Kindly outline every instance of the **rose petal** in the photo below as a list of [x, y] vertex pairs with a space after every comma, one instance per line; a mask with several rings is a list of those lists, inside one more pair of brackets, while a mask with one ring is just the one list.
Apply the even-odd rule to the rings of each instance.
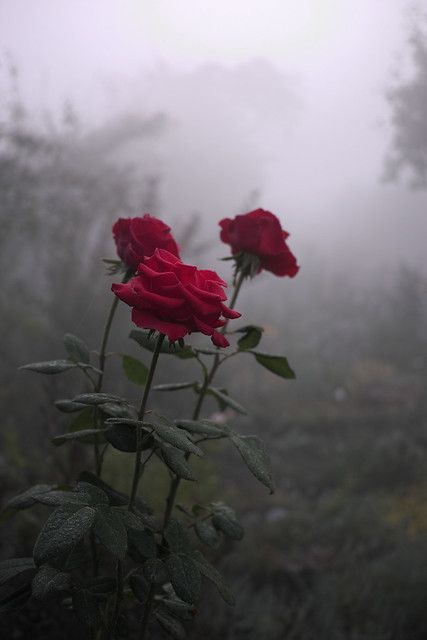
[[132, 312], [132, 321], [138, 326], [144, 328], [157, 330], [162, 333], [168, 336], [169, 340], [173, 342], [182, 338], [189, 333], [189, 332], [186, 326], [171, 322], [168, 322], [145, 310], [133, 309]]
[[218, 332], [214, 331], [211, 337], [212, 342], [215, 346], [220, 347], [228, 347], [229, 343], [227, 339], [226, 339], [224, 335]]
[[221, 304], [221, 306], [222, 314], [227, 318], [231, 319], [235, 319], [241, 317], [241, 313], [238, 312], [228, 307], [223, 304]]
[[132, 280], [126, 284], [122, 283], [116, 284], [112, 284], [111, 288], [115, 295], [121, 299], [122, 301], [131, 306], [137, 302], [137, 297], [135, 294], [132, 284]]

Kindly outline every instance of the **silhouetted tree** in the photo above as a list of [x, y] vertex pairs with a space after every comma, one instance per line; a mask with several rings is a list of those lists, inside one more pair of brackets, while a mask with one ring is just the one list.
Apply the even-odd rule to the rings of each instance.
[[389, 90], [388, 96], [392, 109], [393, 138], [392, 149], [386, 160], [385, 177], [390, 180], [397, 180], [405, 168], [409, 170], [412, 175], [412, 187], [427, 188], [427, 27], [420, 25], [414, 32], [410, 40], [411, 54], [414, 71], [411, 78], [397, 84]]

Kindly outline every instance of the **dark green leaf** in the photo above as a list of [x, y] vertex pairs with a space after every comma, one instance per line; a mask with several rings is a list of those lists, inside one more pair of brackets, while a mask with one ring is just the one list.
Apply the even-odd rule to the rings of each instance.
[[180, 427], [191, 433], [200, 434], [210, 436], [218, 436], [224, 434], [228, 432], [228, 427], [215, 422], [203, 419], [201, 420], [193, 420], [181, 419], [179, 420], [175, 420], [175, 424]]
[[137, 418], [137, 411], [133, 406], [129, 405], [113, 403], [107, 403], [99, 405], [102, 412], [106, 414], [111, 417], [120, 417], [133, 419]]
[[70, 505], [83, 505], [87, 504], [83, 496], [75, 491], [70, 491], [54, 490], [49, 492], [41, 494], [37, 497], [37, 502], [47, 505], [51, 506]]
[[0, 562], [0, 586], [4, 584], [16, 576], [25, 572], [32, 570], [37, 571], [34, 563], [33, 558], [27, 558], [16, 558], [4, 560]]
[[237, 412], [241, 414], [245, 414], [247, 413], [244, 407], [241, 405], [227, 394], [220, 390], [214, 387], [208, 387], [208, 392], [215, 396], [222, 404], [231, 408]]
[[79, 481], [77, 485], [76, 490], [88, 506], [108, 505], [109, 503], [108, 495], [106, 493], [102, 488], [91, 483], [83, 481]]
[[140, 563], [147, 559], [157, 557], [157, 546], [155, 538], [152, 532], [147, 529], [142, 530], [130, 528], [128, 532], [129, 553], [134, 561]]
[[77, 367], [77, 364], [66, 360], [54, 360], [42, 362], [32, 363], [19, 367], [19, 369], [24, 370], [28, 370], [39, 373], [46, 374], [56, 374], [61, 373], [70, 369]]
[[165, 538], [171, 551], [182, 554], [192, 554], [193, 550], [188, 532], [177, 520], [171, 520], [165, 530], [164, 535]]
[[238, 349], [242, 351], [255, 348], [259, 343], [262, 337], [262, 334], [264, 330], [262, 327], [254, 325], [249, 325], [236, 330], [236, 332], [245, 334], [238, 340]]
[[181, 622], [171, 615], [164, 611], [158, 609], [154, 611], [154, 616], [158, 621], [162, 628], [175, 640], [185, 640], [187, 636], [186, 631], [184, 627]]
[[31, 582], [34, 576], [37, 572], [37, 568], [27, 558], [9, 560], [1, 563], [2, 569], [0, 572], [1, 579], [0, 594], [0, 613], [19, 609], [27, 600], [31, 593]]
[[179, 477], [186, 480], [193, 481], [196, 479], [191, 468], [187, 462], [184, 452], [172, 446], [163, 443], [161, 446], [162, 457], [167, 466]]
[[87, 429], [96, 428], [95, 417], [94, 413], [95, 411], [94, 407], [86, 406], [71, 422], [68, 426], [67, 431], [72, 432]]
[[32, 594], [36, 599], [43, 600], [48, 598], [58, 593], [69, 589], [71, 582], [70, 574], [62, 572], [48, 565], [43, 565], [33, 579], [32, 584]]
[[153, 436], [157, 439], [168, 443], [177, 448], [189, 453], [202, 457], [205, 453], [191, 441], [186, 433], [172, 423], [168, 423], [163, 419], [156, 419], [154, 415], [150, 415], [149, 417], [153, 422], [143, 424], [148, 428], [153, 429]]
[[270, 371], [283, 378], [288, 379], [295, 379], [295, 373], [291, 368], [286, 357], [282, 356], [277, 356], [251, 351], [255, 357], [258, 363]]
[[[129, 338], [133, 339], [142, 347], [152, 352], [155, 350], [158, 338], [149, 330], [132, 330], [129, 335]], [[177, 342], [170, 344], [165, 340], [161, 347], [161, 353], [174, 355], [185, 359], [194, 357], [194, 353], [190, 347], [186, 345], [182, 346]]]
[[60, 507], [53, 512], [47, 520], [36, 541], [33, 554], [35, 562], [39, 565], [47, 563], [60, 561], [64, 556], [69, 554], [73, 548], [84, 536], [92, 527], [95, 517], [95, 510], [88, 506], [81, 507], [73, 505], [68, 505]]
[[145, 364], [133, 357], [127, 355], [123, 355], [122, 360], [122, 365], [128, 379], [132, 382], [138, 385], [143, 386], [145, 385], [147, 380], [149, 371]]
[[83, 471], [79, 477], [80, 480], [93, 485], [100, 489], [108, 496], [110, 504], [114, 506], [127, 505], [128, 501], [128, 497], [122, 493], [118, 492], [105, 482], [94, 474], [87, 471]]
[[89, 350], [84, 342], [80, 338], [68, 333], [64, 335], [64, 344], [68, 355], [71, 361], [78, 363], [80, 362], [85, 364], [89, 364], [90, 360], [90, 355]]
[[162, 605], [175, 616], [181, 619], [185, 620], [189, 620], [193, 618], [196, 612], [195, 607], [179, 599], [175, 598], [164, 598], [161, 602]]
[[73, 606], [76, 617], [82, 624], [89, 627], [98, 625], [101, 619], [98, 600], [97, 596], [85, 588], [79, 587], [74, 590], [72, 598]]
[[94, 406], [106, 403], [124, 403], [128, 402], [125, 399], [113, 394], [103, 393], [86, 393], [84, 394], [80, 394], [73, 398], [73, 402], [80, 403], [86, 405]]
[[188, 381], [190, 382], [174, 383], [162, 384], [153, 386], [152, 390], [159, 391], [178, 391], [187, 389], [194, 388], [197, 382], [193, 381]]
[[269, 457], [262, 442], [255, 436], [243, 436], [233, 433], [230, 438], [242, 457], [248, 468], [258, 480], [266, 486], [272, 494], [274, 491], [274, 485], [271, 472], [271, 465]]
[[126, 266], [124, 264], [121, 260], [113, 259], [102, 259], [102, 260], [108, 267], [108, 271], [109, 275], [112, 275], [120, 271], [126, 270]]
[[64, 560], [59, 562], [59, 568], [64, 571], [69, 572], [75, 571], [82, 568], [88, 566], [89, 558], [88, 552], [89, 550], [84, 543], [84, 540], [82, 540], [75, 545], [72, 550]]
[[215, 585], [218, 591], [226, 603], [232, 606], [235, 604], [235, 599], [230, 589], [221, 574], [209, 563], [206, 560], [200, 552], [196, 550], [195, 555], [195, 563], [203, 575]]
[[5, 508], [10, 509], [8, 508], [19, 510], [28, 508], [33, 506], [38, 500], [39, 496], [48, 492], [55, 488], [55, 485], [40, 484], [34, 486], [22, 493], [12, 498], [6, 503]]
[[130, 586], [137, 600], [141, 602], [145, 601], [150, 588], [148, 583], [144, 576], [138, 574], [134, 574], [130, 576], [129, 582]]
[[[129, 497], [123, 493], [117, 491], [93, 473], [84, 470], [79, 476], [79, 479], [85, 483], [88, 483], [100, 489], [106, 496], [111, 506], [119, 507], [128, 504], [129, 500]], [[141, 498], [137, 497], [135, 503], [136, 508], [144, 513], [152, 513], [152, 510]], [[126, 527], [127, 525], [125, 520], [126, 514], [130, 514], [130, 516], [140, 522], [140, 516], [129, 512], [118, 509], [119, 514], [122, 518]], [[143, 523], [141, 526], [145, 526]], [[124, 516], [121, 515], [123, 512]]]
[[203, 543], [212, 548], [218, 548], [220, 541], [220, 537], [217, 531], [210, 520], [203, 520], [196, 523], [194, 527], [196, 533], [198, 537]]
[[97, 441], [99, 443], [105, 442], [104, 433], [104, 429], [95, 429], [82, 429], [77, 431], [71, 432], [54, 437], [51, 441], [54, 445], [58, 446], [62, 445], [68, 441], [78, 441], [85, 444], [92, 444]]
[[143, 422], [137, 418], [131, 417], [133, 418], [125, 417], [111, 417], [106, 420], [106, 423], [109, 425], [124, 424], [129, 425], [133, 427], [137, 427], [138, 426], [143, 427]]
[[[134, 529], [139, 531], [143, 531], [147, 528], [156, 532], [159, 528], [154, 517], [147, 514], [148, 510], [147, 505], [144, 503], [142, 507], [146, 513], [141, 513], [140, 511], [132, 513], [128, 509], [116, 507], [115, 509], [122, 519], [126, 529]], [[135, 504], [141, 511], [141, 505], [138, 503], [142, 500], [136, 497]]]
[[178, 597], [191, 604], [196, 604], [200, 594], [201, 581], [200, 570], [192, 558], [186, 555], [172, 554], [166, 558], [165, 563], [170, 581]]
[[184, 349], [177, 351], [173, 351], [172, 354], [173, 355], [182, 360], [194, 358], [195, 354], [191, 347], [187, 345]]
[[75, 412], [80, 411], [85, 408], [85, 405], [68, 400], [64, 399], [65, 400], [58, 400], [54, 403], [57, 408], [61, 411], [65, 413], [71, 413]]
[[214, 510], [214, 514], [212, 518], [212, 522], [214, 526], [225, 534], [225, 535], [234, 540], [240, 540], [244, 537], [244, 532], [243, 528], [238, 521], [235, 512], [229, 506], [218, 503], [213, 506]]
[[123, 560], [126, 554], [127, 548], [127, 532], [122, 520], [114, 510], [107, 506], [97, 508], [93, 528], [93, 532], [110, 553]]
[[166, 578], [165, 567], [162, 560], [156, 557], [145, 560], [143, 567], [144, 575], [149, 583], [153, 583], [160, 584], [164, 582]]
[[136, 428], [128, 424], [120, 423], [122, 424], [114, 424], [105, 431], [104, 434], [107, 441], [117, 450], [125, 452], [136, 452], [137, 443]]
[[27, 602], [31, 595], [31, 588], [28, 580], [23, 586], [15, 587], [11, 587], [6, 589], [2, 588], [0, 591], [0, 614], [1, 614], [19, 609]]

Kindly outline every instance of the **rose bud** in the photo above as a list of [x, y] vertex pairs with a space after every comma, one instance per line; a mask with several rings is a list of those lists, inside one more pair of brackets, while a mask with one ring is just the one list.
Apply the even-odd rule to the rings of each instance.
[[163, 221], [146, 213], [143, 217], [127, 218], [120, 218], [113, 226], [112, 230], [118, 254], [122, 261], [134, 272], [145, 257], [152, 255], [157, 248], [165, 249], [174, 255], [179, 257], [179, 252], [178, 247], [170, 231], [170, 227], [166, 225]]
[[294, 277], [299, 269], [296, 259], [285, 242], [289, 234], [282, 229], [279, 219], [271, 212], [261, 209], [257, 209], [242, 215], [238, 215], [233, 219], [225, 218], [219, 222], [221, 229], [220, 237], [222, 241], [230, 245], [233, 253], [236, 257], [238, 269], [247, 269], [247, 276], [250, 272], [249, 266], [255, 266], [255, 274], [263, 270], [269, 271], [278, 276], [285, 276]]
[[219, 347], [225, 347], [230, 344], [223, 334], [216, 330], [225, 325], [228, 319], [239, 318], [241, 314], [225, 306], [224, 302], [227, 298], [222, 287], [228, 286], [214, 271], [204, 270], [185, 264], [175, 255], [164, 249], [157, 249], [152, 256], [144, 259], [139, 265], [136, 276], [125, 284], [112, 284], [112, 290], [122, 301], [132, 307], [132, 321], [141, 328], [156, 330], [168, 336], [170, 342], [174, 342], [193, 332], [200, 332], [211, 337], [213, 344]]

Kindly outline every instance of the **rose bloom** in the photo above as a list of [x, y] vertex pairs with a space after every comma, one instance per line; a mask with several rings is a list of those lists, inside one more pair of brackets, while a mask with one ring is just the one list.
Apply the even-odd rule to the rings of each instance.
[[220, 347], [227, 347], [229, 342], [217, 329], [225, 325], [228, 319], [240, 317], [241, 314], [225, 306], [224, 302], [227, 298], [222, 287], [228, 286], [214, 271], [197, 269], [196, 267], [185, 264], [175, 255], [164, 249], [156, 249], [153, 255], [140, 263], [135, 277], [125, 284], [112, 284], [112, 290], [117, 296], [132, 308], [132, 321], [139, 327], [156, 330], [168, 336], [169, 340], [173, 342], [192, 332], [200, 332], [211, 337], [213, 344]]
[[179, 256], [179, 252], [178, 247], [170, 231], [170, 227], [157, 218], [145, 213], [144, 217], [126, 218], [120, 218], [113, 226], [112, 230], [117, 249], [117, 252], [122, 261], [131, 269], [135, 272], [140, 262], [147, 256], [151, 256], [157, 248], [165, 249], [174, 255]]
[[261, 209], [257, 209], [242, 215], [237, 215], [234, 219], [226, 218], [220, 221], [221, 230], [220, 239], [231, 246], [233, 254], [248, 253], [257, 257], [260, 262], [260, 271], [263, 269], [269, 271], [278, 276], [286, 276], [293, 277], [297, 274], [299, 267], [295, 258], [286, 243], [289, 234], [282, 229], [279, 219], [271, 212]]

